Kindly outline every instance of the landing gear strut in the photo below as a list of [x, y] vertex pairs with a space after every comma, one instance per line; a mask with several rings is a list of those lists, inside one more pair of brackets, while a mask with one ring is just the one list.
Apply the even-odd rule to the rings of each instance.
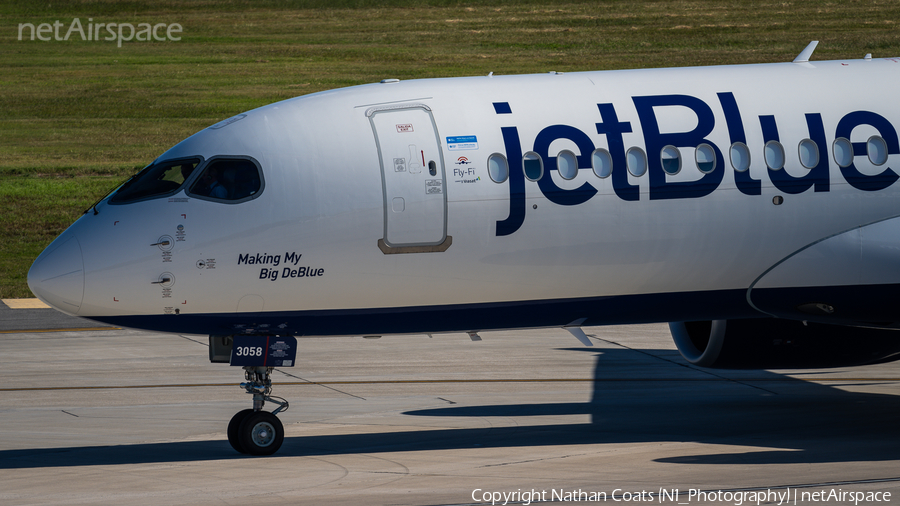
[[[271, 378], [272, 367], [256, 366], [244, 366], [246, 382], [240, 385], [247, 393], [253, 395], [253, 409], [246, 409], [239, 412], [229, 422], [227, 433], [229, 442], [234, 449], [241, 453], [253, 455], [270, 455], [276, 452], [283, 443], [284, 435], [284, 429], [282, 423], [275, 415], [288, 409], [289, 405], [285, 399], [271, 396], [272, 387]], [[261, 410], [267, 401], [280, 406], [270, 413]]]

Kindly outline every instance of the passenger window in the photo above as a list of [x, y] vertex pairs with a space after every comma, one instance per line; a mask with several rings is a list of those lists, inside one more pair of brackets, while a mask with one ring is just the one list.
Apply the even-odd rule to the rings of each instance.
[[734, 169], [739, 172], [744, 172], [748, 170], [750, 166], [750, 151], [746, 144], [739, 142], [732, 143], [730, 150], [730, 155], [731, 163]]
[[700, 144], [696, 149], [695, 154], [695, 158], [698, 169], [705, 174], [711, 173], [716, 168], [716, 157], [715, 150], [708, 144]]
[[536, 152], [527, 152], [523, 157], [523, 170], [526, 178], [532, 181], [537, 181], [542, 177], [544, 169], [541, 157]]
[[488, 162], [489, 174], [492, 181], [499, 183], [505, 182], [509, 176], [509, 169], [507, 161], [505, 157], [497, 152], [489, 156]]
[[559, 173], [564, 179], [569, 180], [574, 179], [578, 173], [577, 158], [573, 152], [566, 150], [562, 150], [557, 156], [557, 168]]
[[255, 163], [248, 159], [215, 159], [209, 163], [200, 176], [190, 189], [190, 193], [196, 196], [206, 197], [214, 199], [232, 201], [243, 200], [256, 194], [261, 188], [261, 179], [259, 169]]
[[635, 177], [639, 177], [645, 174], [647, 169], [647, 159], [643, 150], [638, 147], [630, 147], [626, 153], [626, 163], [628, 171]]
[[680, 151], [674, 146], [669, 145], [661, 149], [660, 157], [663, 170], [670, 175], [675, 175], [679, 173], [681, 169], [681, 160]]
[[607, 150], [598, 147], [592, 154], [592, 167], [596, 176], [600, 178], [606, 178], [611, 174], [613, 167], [611, 155]]
[[879, 166], [885, 164], [887, 161], [888, 155], [886, 142], [880, 136], [873, 136], [868, 139], [867, 144], [866, 144], [868, 157], [873, 164]]
[[126, 203], [175, 193], [190, 176], [200, 163], [200, 159], [182, 159], [184, 160], [168, 161], [148, 166], [123, 184], [111, 199], [109, 203]]
[[803, 139], [799, 145], [799, 155], [801, 163], [805, 168], [810, 169], [817, 166], [819, 162], [819, 154], [817, 144], [810, 139]]
[[785, 157], [784, 149], [780, 142], [772, 140], [766, 143], [764, 149], [764, 155], [767, 166], [773, 170], [779, 170], [784, 167]]
[[847, 139], [842, 137], [836, 139], [833, 144], [833, 155], [836, 163], [841, 167], [849, 167], [853, 162], [853, 148], [851, 142]]

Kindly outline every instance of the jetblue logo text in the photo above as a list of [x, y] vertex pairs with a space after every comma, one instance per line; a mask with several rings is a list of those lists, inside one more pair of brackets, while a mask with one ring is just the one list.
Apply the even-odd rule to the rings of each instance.
[[[734, 94], [724, 91], [708, 102], [690, 95], [632, 96], [635, 118], [627, 118], [611, 103], [597, 103], [597, 122], [590, 126], [597, 134], [569, 125], [553, 125], [543, 128], [533, 139], [531, 151], [542, 158], [545, 171], [557, 170], [557, 158], [549, 156], [550, 145], [561, 138], [574, 143], [580, 153], [576, 155], [578, 169], [591, 169], [595, 142], [605, 138], [607, 151], [612, 162], [611, 185], [617, 198], [625, 201], [702, 198], [710, 194], [720, 186], [727, 171], [731, 171], [735, 188], [746, 196], [762, 196], [763, 181], [752, 176], [750, 170], [735, 170], [723, 152], [730, 153], [730, 146], [747, 144], [746, 128], [760, 128], [763, 144], [780, 141], [777, 115], [761, 115], [745, 122]], [[805, 167], [805, 174], [796, 177], [780, 167], [766, 169], [769, 182], [779, 191], [790, 195], [808, 191], [825, 192], [830, 191], [831, 148], [836, 139], [842, 139], [851, 145], [849, 162], [839, 165], [841, 176], [854, 189], [869, 192], [882, 190], [894, 184], [900, 176], [888, 166], [875, 166], [867, 160], [867, 142], [848, 142], [858, 126], [858, 136], [873, 132], [882, 139], [889, 155], [900, 154], [900, 142], [895, 127], [884, 117], [871, 111], [855, 110], [843, 115], [827, 130], [821, 113], [804, 113], [803, 119], [808, 134], [806, 138], [814, 142], [820, 154], [814, 167]], [[521, 160], [527, 149], [516, 126], [501, 127], [506, 157], [509, 162], [509, 216], [496, 223], [496, 236], [513, 234], [523, 225], [526, 212], [526, 180]], [[701, 144], [712, 148], [716, 162], [712, 171], [698, 174], [699, 178], [693, 181], [672, 181], [664, 169], [660, 155], [665, 147], [697, 149]], [[588, 181], [573, 189], [561, 189], [548, 173], [536, 180], [540, 192], [552, 203], [565, 206], [581, 205], [594, 197], [599, 191]], [[640, 186], [629, 180], [626, 159], [627, 140], [634, 143], [628, 134], [636, 132], [634, 121], [639, 125], [646, 155], [646, 173], [650, 189], [642, 198]], [[663, 127], [664, 110], [694, 117], [696, 126], [690, 131], [670, 131]], [[494, 107], [498, 114], [515, 118], [515, 110], [507, 103], [495, 103]], [[750, 145], [751, 153], [763, 154], [763, 145]], [[719, 146], [709, 138], [727, 139], [729, 145]], [[717, 125], [717, 115], [724, 118], [724, 125]], [[864, 172], [857, 168], [857, 162], [866, 164]], [[755, 167], [763, 157], [759, 156], [755, 162]]]

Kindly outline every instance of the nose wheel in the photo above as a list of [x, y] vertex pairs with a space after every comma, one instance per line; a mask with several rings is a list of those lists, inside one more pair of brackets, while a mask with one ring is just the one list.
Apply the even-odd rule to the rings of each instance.
[[[275, 414], [287, 409], [289, 405], [285, 399], [271, 397], [271, 374], [272, 368], [260, 367], [244, 367], [247, 382], [240, 385], [249, 393], [253, 395], [253, 409], [244, 409], [233, 416], [228, 425], [227, 434], [229, 443], [238, 452], [251, 455], [272, 455], [281, 447], [284, 437], [284, 426]], [[272, 412], [261, 411], [266, 400], [280, 406]]]
[[281, 447], [284, 437], [284, 428], [280, 420], [272, 413], [247, 409], [236, 414], [231, 420], [228, 427], [228, 436], [229, 442], [234, 449], [241, 453], [252, 455], [272, 455]]

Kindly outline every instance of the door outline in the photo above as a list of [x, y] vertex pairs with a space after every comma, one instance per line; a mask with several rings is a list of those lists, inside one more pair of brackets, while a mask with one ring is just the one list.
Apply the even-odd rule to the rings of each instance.
[[[447, 195], [446, 172], [439, 132], [430, 107], [419, 103], [410, 103], [368, 108], [365, 113], [370, 122], [378, 151], [381, 176], [383, 203], [383, 237], [378, 240], [378, 247], [385, 254], [417, 253], [438, 252], [446, 251], [452, 243], [452, 237], [447, 235], [447, 214], [448, 210]], [[392, 205], [389, 201], [386, 165], [385, 160], [391, 161], [391, 167], [395, 167], [393, 158], [389, 152], [386, 156], [382, 149], [382, 143], [375, 120], [376, 114], [416, 110], [422, 110], [427, 115], [434, 134], [434, 147], [436, 151], [440, 174], [430, 177], [434, 179], [439, 178], [442, 190], [441, 215], [440, 223], [441, 231], [440, 239], [436, 241], [410, 242], [395, 244], [388, 242], [390, 220]], [[427, 163], [423, 160], [422, 172], [426, 172]]]

